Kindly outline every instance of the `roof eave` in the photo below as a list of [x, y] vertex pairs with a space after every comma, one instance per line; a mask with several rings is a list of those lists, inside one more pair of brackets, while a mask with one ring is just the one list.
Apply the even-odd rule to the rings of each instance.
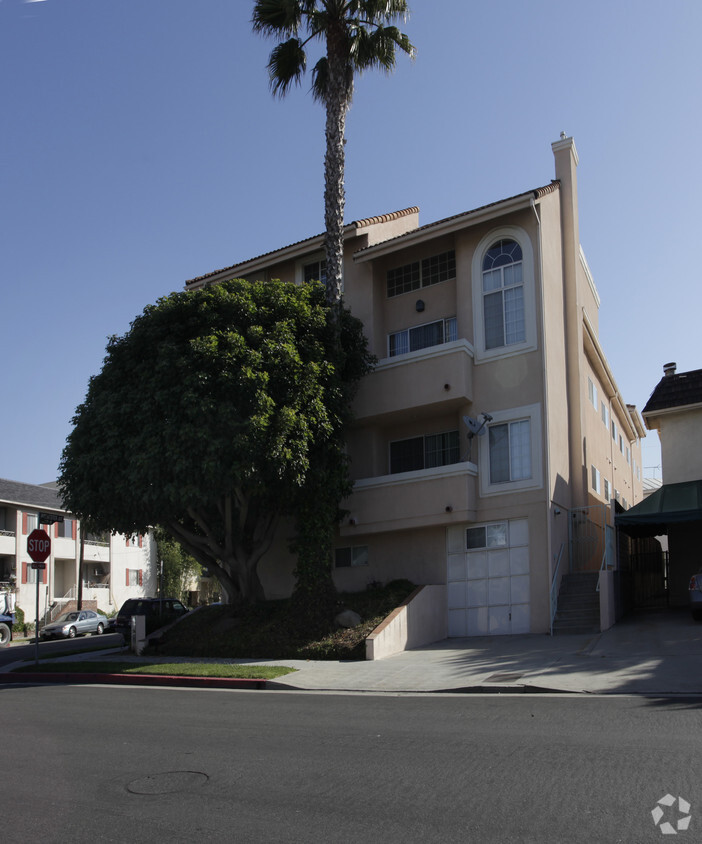
[[354, 254], [353, 261], [361, 263], [389, 254], [408, 245], [419, 244], [445, 234], [449, 234], [471, 225], [497, 218], [514, 211], [530, 208], [532, 203], [557, 189], [560, 184], [554, 180], [549, 186], [528, 191], [506, 199], [432, 223], [391, 239], [365, 248]]

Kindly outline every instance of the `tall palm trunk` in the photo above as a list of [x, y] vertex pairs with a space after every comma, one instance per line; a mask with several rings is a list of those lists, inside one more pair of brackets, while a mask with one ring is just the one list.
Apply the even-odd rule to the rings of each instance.
[[338, 29], [329, 31], [327, 43], [327, 55], [329, 74], [325, 101], [326, 111], [326, 148], [324, 164], [325, 183], [324, 198], [325, 215], [326, 287], [327, 302], [332, 307], [340, 304], [342, 292], [343, 236], [345, 196], [344, 179], [345, 157], [345, 122], [349, 104], [347, 89], [347, 72], [344, 47], [345, 33]]

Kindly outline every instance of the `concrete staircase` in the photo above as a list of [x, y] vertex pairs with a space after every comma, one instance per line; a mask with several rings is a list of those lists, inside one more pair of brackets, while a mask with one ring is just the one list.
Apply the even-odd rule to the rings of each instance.
[[600, 621], [599, 594], [597, 588], [599, 572], [584, 572], [563, 575], [560, 586], [556, 614], [553, 625], [553, 634], [575, 634], [600, 632]]

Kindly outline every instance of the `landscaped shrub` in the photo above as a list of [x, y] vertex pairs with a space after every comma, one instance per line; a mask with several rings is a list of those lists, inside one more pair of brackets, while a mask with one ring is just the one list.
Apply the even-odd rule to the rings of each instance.
[[19, 606], [15, 606], [14, 612], [15, 618], [15, 622], [12, 627], [12, 632], [15, 633], [24, 635], [25, 625], [25, 615], [23, 610]]

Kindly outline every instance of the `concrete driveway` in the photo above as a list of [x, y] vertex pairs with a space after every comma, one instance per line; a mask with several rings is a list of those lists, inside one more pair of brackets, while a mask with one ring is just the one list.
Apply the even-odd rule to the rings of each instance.
[[450, 639], [374, 662], [327, 662], [281, 661], [300, 670], [276, 682], [279, 687], [359, 691], [495, 691], [512, 692], [542, 690], [603, 694], [702, 694], [702, 623], [695, 623], [686, 610], [635, 611], [604, 633], [559, 636], [537, 635], [503, 636]]

